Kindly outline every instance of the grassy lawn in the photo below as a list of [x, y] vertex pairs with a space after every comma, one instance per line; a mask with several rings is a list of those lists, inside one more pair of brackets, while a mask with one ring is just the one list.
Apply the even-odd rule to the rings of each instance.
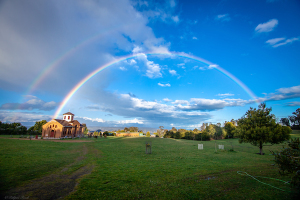
[[[282, 145], [264, 147], [265, 156], [258, 155], [259, 149], [249, 144], [239, 144], [237, 139], [223, 140], [216, 140], [217, 144], [223, 144], [226, 149], [215, 152], [215, 141], [198, 141], [152, 138], [121, 138], [110, 137], [98, 139], [91, 138], [92, 142], [74, 143], [63, 143], [48, 141], [38, 141], [7, 139], [0, 139], [0, 167], [1, 189], [2, 194], [16, 187], [23, 187], [32, 180], [37, 180], [42, 177], [59, 171], [70, 175], [86, 165], [94, 167], [92, 172], [75, 180], [78, 184], [73, 192], [63, 198], [68, 199], [136, 199], [140, 198], [147, 199], [291, 199], [288, 186], [282, 182], [264, 178], [256, 178], [261, 181], [286, 191], [282, 191], [257, 181], [248, 176], [242, 176], [236, 171], [243, 171], [253, 176], [269, 177], [287, 181], [290, 177], [279, 175], [276, 167], [272, 166], [273, 162], [269, 150], [280, 150]], [[145, 154], [145, 141], [152, 141], [152, 154]], [[198, 150], [198, 144], [203, 144], [204, 150]], [[299, 132], [294, 132], [293, 137], [299, 137]], [[234, 152], [228, 151], [234, 145]], [[84, 159], [77, 158], [84, 154]], [[68, 166], [66, 171], [62, 170]]]

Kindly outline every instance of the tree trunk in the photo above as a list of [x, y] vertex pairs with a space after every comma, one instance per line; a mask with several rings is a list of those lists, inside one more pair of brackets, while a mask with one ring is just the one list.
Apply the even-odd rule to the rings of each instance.
[[259, 145], [260, 151], [260, 155], [263, 155], [262, 147], [263, 149], [263, 147], [261, 143], [260, 142], [260, 147]]

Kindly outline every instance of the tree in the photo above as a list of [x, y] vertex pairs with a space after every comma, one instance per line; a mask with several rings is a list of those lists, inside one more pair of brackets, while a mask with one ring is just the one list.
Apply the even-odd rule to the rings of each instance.
[[150, 137], [150, 133], [149, 131], [146, 133], [146, 137]]
[[198, 133], [199, 131], [196, 127], [193, 131], [194, 133]]
[[131, 132], [138, 132], [138, 127], [130, 127], [129, 130]]
[[171, 131], [174, 133], [178, 132], [176, 131], [178, 130], [174, 127], [172, 127]]
[[208, 126], [206, 126], [206, 133], [211, 137], [209, 138], [213, 138], [215, 135], [216, 131], [213, 125], [211, 124]]
[[227, 134], [227, 136], [225, 137], [229, 138], [233, 138], [234, 134], [234, 132], [236, 128], [233, 124], [232, 122], [226, 122], [224, 127]]
[[288, 126], [290, 126], [290, 120], [287, 118], [281, 118], [280, 121], [283, 125]]
[[37, 121], [34, 126], [30, 127], [28, 130], [28, 131], [37, 133], [38, 134], [42, 134], [42, 126], [48, 122], [45, 120], [41, 120], [43, 121]]
[[293, 126], [298, 125], [299, 127], [300, 123], [300, 108], [298, 108], [295, 112], [291, 113], [293, 114], [293, 116], [289, 116], [289, 120], [292, 122]]
[[239, 143], [249, 143], [256, 146], [260, 149], [260, 155], [264, 155], [262, 151], [263, 146], [270, 146], [263, 144], [269, 143], [274, 144], [278, 144], [290, 138], [290, 133], [293, 131], [288, 127], [283, 127], [275, 122], [275, 115], [271, 114], [272, 108], [266, 108], [266, 103], [261, 103], [258, 109], [250, 107], [250, 108], [243, 117], [238, 120], [238, 129]]
[[164, 138], [174, 138], [174, 132], [172, 131], [166, 131], [165, 135], [164, 133]]
[[215, 139], [222, 139], [223, 133], [222, 128], [221, 127], [217, 125], [213, 125], [214, 128], [216, 132], [215, 133]]
[[230, 121], [235, 127], [237, 125], [237, 121], [233, 119]]
[[103, 136], [109, 136], [109, 132], [107, 131], [106, 130], [103, 134]]
[[164, 136], [164, 132], [163, 128], [165, 128], [163, 126], [159, 126], [159, 130], [157, 130], [158, 135], [159, 137], [163, 137]]
[[203, 131], [206, 129], [206, 124], [204, 122], [200, 128], [202, 132]]
[[178, 131], [174, 134], [174, 138], [177, 139], [181, 139], [181, 133]]

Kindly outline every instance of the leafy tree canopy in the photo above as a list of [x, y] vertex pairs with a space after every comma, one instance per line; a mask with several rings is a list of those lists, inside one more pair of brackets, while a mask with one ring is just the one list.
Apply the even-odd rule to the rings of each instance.
[[255, 146], [259, 147], [261, 156], [263, 154], [262, 149], [265, 143], [271, 143], [271, 145], [281, 143], [286, 140], [290, 138], [290, 133], [293, 131], [288, 127], [284, 127], [280, 125], [275, 122], [275, 116], [269, 112], [273, 109], [269, 108], [266, 108], [266, 103], [260, 104], [258, 109], [254, 108], [250, 108], [242, 118], [238, 120], [238, 124], [239, 140], [240, 143], [249, 143]]
[[33, 131], [39, 134], [42, 134], [42, 126], [48, 122], [45, 120], [41, 120], [43, 121], [37, 121], [34, 126], [31, 127], [27, 130], [29, 131]]

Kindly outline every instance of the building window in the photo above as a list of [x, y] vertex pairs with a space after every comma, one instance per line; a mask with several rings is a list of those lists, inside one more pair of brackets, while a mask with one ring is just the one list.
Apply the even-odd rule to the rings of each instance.
[[57, 128], [57, 125], [55, 125], [55, 128]]
[[51, 124], [50, 127], [51, 129]]
[[66, 116], [64, 116], [64, 119], [66, 119]]
[[68, 121], [70, 118], [70, 116], [68, 116]]

